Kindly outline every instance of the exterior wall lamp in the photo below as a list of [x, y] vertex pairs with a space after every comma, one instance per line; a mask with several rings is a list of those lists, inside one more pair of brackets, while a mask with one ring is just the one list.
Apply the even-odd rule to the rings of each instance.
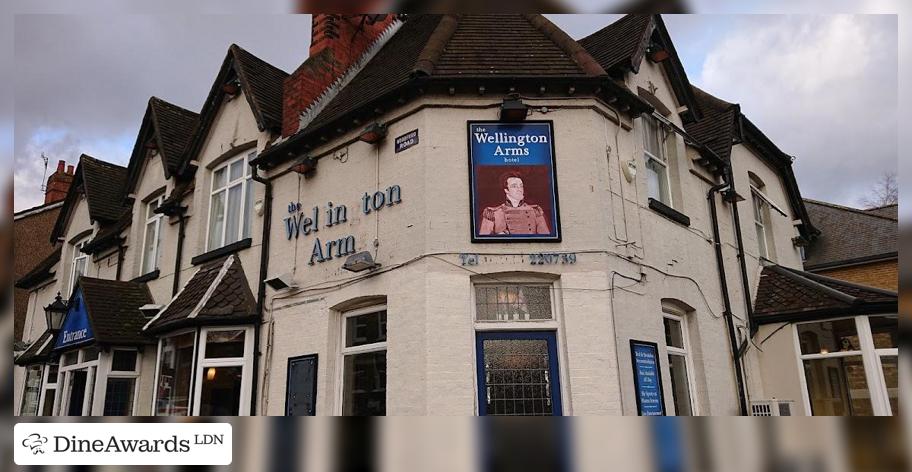
[[520, 122], [525, 120], [528, 114], [528, 106], [522, 102], [522, 100], [518, 98], [508, 98], [503, 101], [500, 110], [500, 121], [505, 122]]
[[375, 122], [366, 127], [359, 136], [359, 140], [369, 144], [375, 144], [381, 141], [387, 135], [387, 126], [383, 124]]
[[60, 292], [57, 295], [53, 302], [44, 308], [47, 322], [48, 329], [53, 332], [59, 331], [68, 308], [67, 303], [62, 300]]

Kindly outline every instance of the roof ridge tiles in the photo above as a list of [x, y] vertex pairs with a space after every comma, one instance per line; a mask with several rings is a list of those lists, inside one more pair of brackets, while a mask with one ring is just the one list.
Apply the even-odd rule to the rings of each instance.
[[576, 41], [572, 39], [569, 35], [541, 14], [524, 14], [525, 19], [537, 29], [544, 34], [555, 44], [570, 56], [583, 72], [591, 76], [604, 76], [608, 74], [603, 67]]
[[804, 198], [804, 202], [850, 212], [856, 214], [896, 222], [898, 218], [893, 218], [889, 216], [873, 213], [871, 211], [885, 208], [896, 205], [894, 204], [867, 209], [860, 209], [823, 201], [809, 198]]

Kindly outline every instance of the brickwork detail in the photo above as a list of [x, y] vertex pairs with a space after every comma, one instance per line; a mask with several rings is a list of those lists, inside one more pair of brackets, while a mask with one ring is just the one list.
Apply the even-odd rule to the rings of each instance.
[[860, 265], [849, 267], [818, 271], [816, 272], [822, 275], [860, 284], [894, 291], [898, 291], [898, 261], [895, 260]]
[[365, 15], [315, 14], [313, 20], [310, 57], [286, 79], [283, 85], [283, 107], [282, 136], [289, 136], [298, 131], [299, 117], [320, 95], [328, 87], [348, 70], [395, 19], [395, 15], [387, 15], [384, 19], [371, 23]]

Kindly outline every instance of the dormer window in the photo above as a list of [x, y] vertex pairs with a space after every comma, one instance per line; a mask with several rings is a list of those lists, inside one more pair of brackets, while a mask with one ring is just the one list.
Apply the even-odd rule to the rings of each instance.
[[248, 161], [256, 156], [254, 151], [231, 160], [214, 169], [212, 174], [207, 245], [209, 251], [219, 248], [250, 237], [251, 231], [251, 217], [253, 198], [251, 171]]

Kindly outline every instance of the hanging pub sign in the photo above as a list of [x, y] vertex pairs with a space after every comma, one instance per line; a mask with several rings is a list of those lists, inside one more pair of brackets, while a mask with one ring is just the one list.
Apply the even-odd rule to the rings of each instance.
[[657, 344], [649, 342], [630, 340], [631, 355], [635, 386], [638, 415], [643, 416], [665, 416], [665, 411]]
[[553, 136], [553, 123], [549, 121], [529, 121], [521, 123], [468, 122], [472, 242], [561, 241]]
[[69, 307], [55, 344], [54, 349], [61, 349], [85, 343], [94, 340], [94, 334], [89, 321], [88, 315], [81, 290], [78, 289], [69, 304]]

